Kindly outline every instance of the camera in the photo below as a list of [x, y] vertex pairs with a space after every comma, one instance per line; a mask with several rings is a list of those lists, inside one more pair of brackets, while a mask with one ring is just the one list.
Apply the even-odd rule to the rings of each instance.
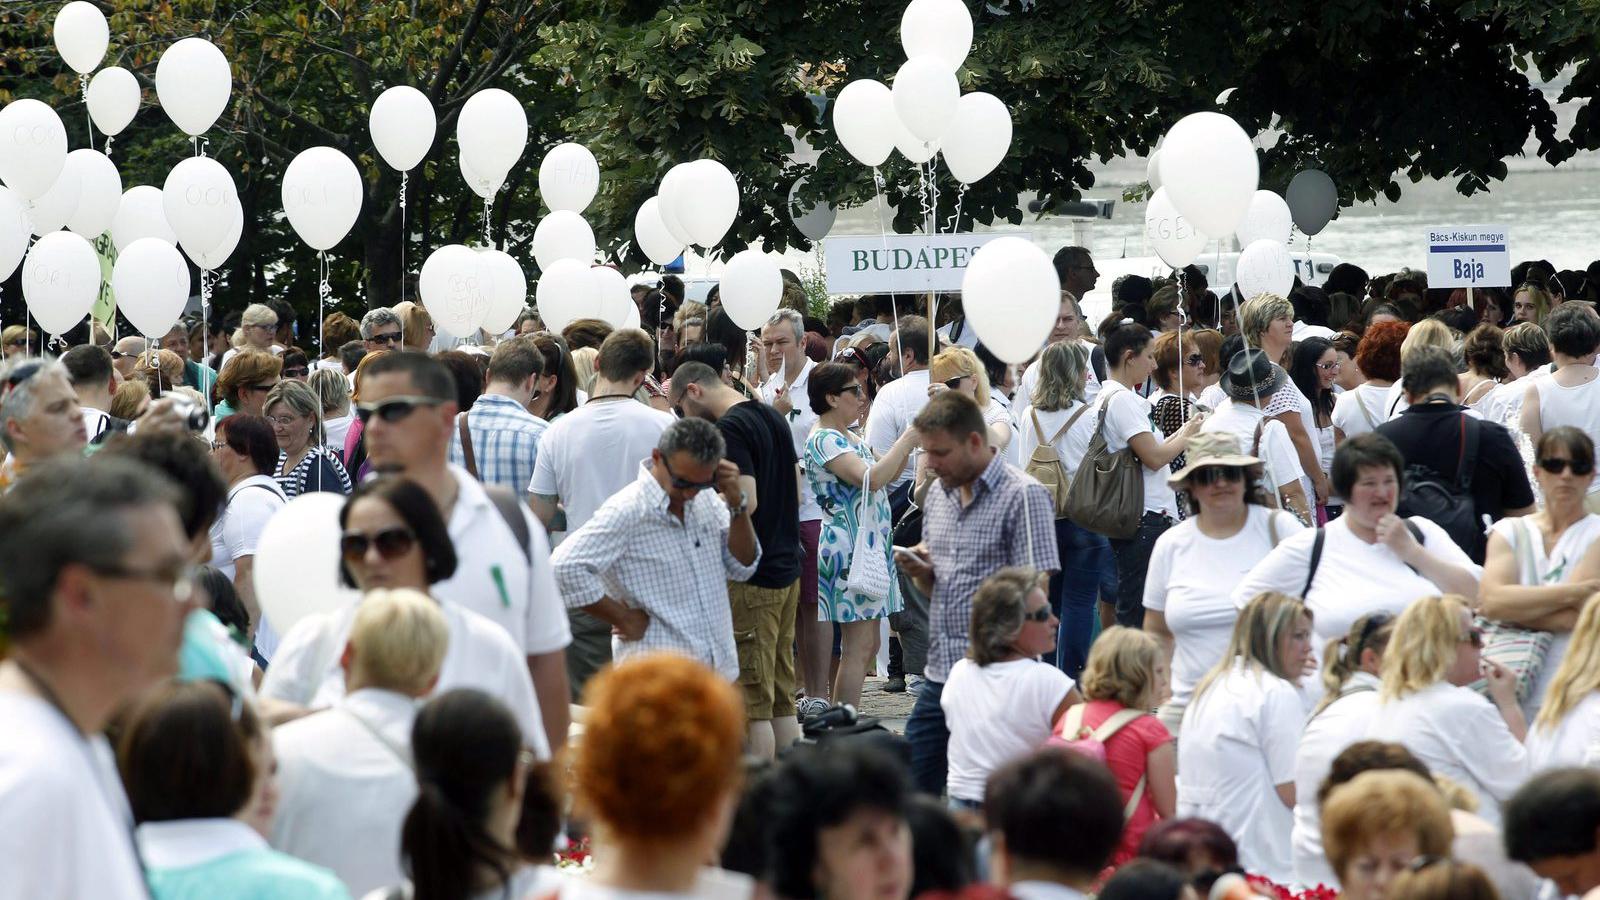
[[173, 396], [173, 410], [184, 422], [187, 428], [193, 432], [203, 432], [206, 428], [210, 418], [208, 410], [202, 405], [189, 398], [181, 396]]

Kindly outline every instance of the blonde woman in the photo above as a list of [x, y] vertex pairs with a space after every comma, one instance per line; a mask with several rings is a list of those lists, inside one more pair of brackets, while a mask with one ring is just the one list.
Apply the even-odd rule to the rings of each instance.
[[[1329, 479], [1322, 473], [1316, 443], [1311, 436], [1316, 430], [1315, 414], [1311, 402], [1288, 377], [1261, 407], [1265, 416], [1282, 422], [1288, 431], [1301, 467], [1315, 494], [1315, 504], [1326, 504], [1329, 494]], [[1293, 345], [1293, 308], [1289, 301], [1275, 294], [1263, 293], [1250, 300], [1240, 310], [1240, 329], [1247, 346], [1262, 350], [1277, 368], [1285, 368]], [[1225, 370], [1231, 361], [1223, 359], [1219, 363]]]
[[278, 325], [278, 315], [272, 308], [264, 304], [255, 303], [248, 306], [241, 316], [241, 323], [230, 339], [231, 348], [224, 354], [218, 367], [219, 371], [226, 368], [229, 361], [241, 350], [254, 350], [278, 354], [284, 349], [273, 342]]
[[1513, 297], [1511, 317], [1511, 323], [1529, 322], [1542, 325], [1550, 312], [1552, 305], [1550, 296], [1544, 289], [1534, 283], [1526, 283], [1517, 289]]
[[[1467, 602], [1457, 595], [1427, 596], [1413, 602], [1399, 617], [1381, 666], [1380, 701], [1367, 736], [1371, 739], [1404, 743], [1433, 773], [1442, 774], [1469, 789], [1480, 799], [1479, 815], [1498, 827], [1500, 820], [1499, 807], [1527, 777], [1528, 755], [1522, 743], [1528, 728], [1517, 700], [1514, 676], [1504, 667], [1482, 657], [1482, 632], [1474, 626]], [[1490, 700], [1465, 687], [1486, 675]]]
[[1174, 817], [1177, 805], [1176, 752], [1172, 735], [1150, 710], [1162, 704], [1169, 694], [1166, 657], [1156, 640], [1143, 631], [1117, 626], [1103, 632], [1093, 645], [1080, 683], [1085, 702], [1081, 714], [1073, 707], [1063, 718], [1062, 736], [1071, 741], [1085, 729], [1092, 734], [1119, 716], [1126, 721], [1102, 739], [1106, 750], [1106, 764], [1116, 778], [1125, 800], [1126, 823], [1111, 865], [1116, 866], [1134, 858], [1144, 834], [1157, 821]]
[[1013, 434], [1009, 411], [991, 397], [990, 383], [982, 363], [973, 351], [964, 347], [956, 346], [942, 351], [933, 358], [930, 364], [930, 394], [947, 389], [971, 395], [984, 412], [990, 446], [1003, 454], [1011, 441]]
[[425, 352], [429, 350], [436, 334], [431, 316], [422, 305], [411, 301], [404, 301], [396, 305], [391, 309], [400, 319], [402, 327], [402, 343], [404, 348]]
[[1381, 662], [1394, 628], [1394, 616], [1380, 612], [1358, 617], [1348, 633], [1330, 642], [1324, 653], [1322, 680], [1325, 692], [1299, 740], [1295, 761], [1296, 800], [1292, 838], [1296, 881], [1306, 885], [1338, 883], [1325, 855], [1318, 790], [1332, 768], [1334, 759], [1348, 747], [1364, 739], [1379, 698]]
[[[1461, 342], [1458, 334], [1443, 322], [1437, 319], [1426, 319], [1409, 327], [1401, 344], [1400, 355], [1401, 370], [1419, 347], [1429, 346], [1443, 349], [1459, 361], [1461, 357]], [[1402, 380], [1396, 379], [1386, 394], [1383, 415], [1384, 420], [1391, 420], [1399, 416], [1410, 404], [1405, 393]]]
[[1296, 792], [1294, 778], [1295, 754], [1306, 711], [1296, 684], [1311, 658], [1312, 614], [1299, 600], [1286, 594], [1269, 592], [1256, 595], [1239, 614], [1225, 655], [1197, 686], [1182, 720], [1178, 765], [1184, 775], [1178, 791], [1178, 816], [1204, 818], [1220, 824], [1238, 844], [1239, 862], [1247, 870], [1286, 884], [1293, 880], [1291, 836]]
[[1600, 762], [1600, 602], [1591, 597], [1584, 606], [1571, 635], [1571, 645], [1551, 678], [1543, 704], [1531, 727], [1526, 741], [1531, 773], [1561, 767], [1594, 766]]

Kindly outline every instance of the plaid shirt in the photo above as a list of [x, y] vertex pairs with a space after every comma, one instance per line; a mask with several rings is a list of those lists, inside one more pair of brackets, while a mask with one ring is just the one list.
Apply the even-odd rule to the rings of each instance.
[[[510, 488], [519, 498], [526, 491], [535, 469], [538, 440], [550, 423], [533, 415], [510, 397], [486, 393], [479, 397], [467, 414], [477, 473], [482, 483]], [[466, 462], [458, 426], [453, 429], [448, 461], [465, 468]]]
[[947, 489], [937, 481], [929, 491], [924, 508], [924, 532], [936, 574], [930, 610], [930, 641], [925, 675], [932, 681], [944, 683], [953, 664], [967, 654], [973, 595], [985, 579], [1006, 566], [1025, 566], [1045, 572], [1059, 569], [1053, 502], [1043, 486], [996, 455], [972, 486], [972, 501], [963, 509], [959, 489]]
[[638, 642], [612, 642], [619, 660], [638, 653], [668, 650], [699, 660], [733, 681], [740, 672], [726, 582], [747, 580], [755, 572], [761, 555], [746, 567], [727, 548], [731, 513], [716, 490], [703, 490], [685, 507], [682, 521], [668, 511], [669, 498], [645, 462], [637, 479], [607, 500], [586, 523], [558, 546], [551, 559], [558, 587], [569, 609], [583, 608], [608, 597], [649, 613], [649, 625]]

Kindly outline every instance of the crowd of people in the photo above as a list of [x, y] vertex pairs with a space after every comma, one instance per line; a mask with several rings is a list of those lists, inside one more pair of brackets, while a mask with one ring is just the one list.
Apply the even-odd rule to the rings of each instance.
[[[1211, 290], [1200, 268], [1117, 280], [1111, 316], [1091, 328], [1078, 302], [1100, 278], [1089, 251], [1067, 246], [1054, 257], [1062, 288], [1054, 330], [1032, 361], [1008, 366], [967, 328], [958, 297], [860, 297], [814, 310], [797, 278], [766, 325], [749, 334], [674, 277], [634, 289], [642, 329], [582, 318], [552, 333], [531, 309], [508, 334], [442, 339], [419, 303], [330, 316], [307, 330], [287, 303], [259, 304], [146, 341], [86, 324], [46, 346], [25, 324], [0, 334], [0, 711], [0, 897], [747, 898], [968, 896], [1162, 898], [1283, 891], [1358, 899], [1562, 897], [1600, 888], [1600, 492], [1594, 471], [1600, 420], [1600, 274], [1518, 265], [1515, 290], [1433, 291], [1415, 270], [1374, 278], [1349, 263], [1284, 297]], [[271, 586], [297, 580], [257, 565], [268, 524], [303, 494], [336, 495], [339, 567], [305, 583], [342, 582], [356, 598], [277, 624]], [[857, 713], [870, 676], [873, 690], [915, 694], [903, 735]]]

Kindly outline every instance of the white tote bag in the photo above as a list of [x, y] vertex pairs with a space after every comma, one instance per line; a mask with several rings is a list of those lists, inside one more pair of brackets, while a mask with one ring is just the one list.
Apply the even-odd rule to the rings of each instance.
[[858, 594], [879, 602], [888, 602], [891, 591], [891, 579], [885, 542], [891, 539], [887, 520], [879, 513], [877, 504], [873, 502], [873, 495], [870, 481], [871, 469], [869, 464], [865, 471], [857, 520], [857, 529], [845, 588], [847, 592]]

